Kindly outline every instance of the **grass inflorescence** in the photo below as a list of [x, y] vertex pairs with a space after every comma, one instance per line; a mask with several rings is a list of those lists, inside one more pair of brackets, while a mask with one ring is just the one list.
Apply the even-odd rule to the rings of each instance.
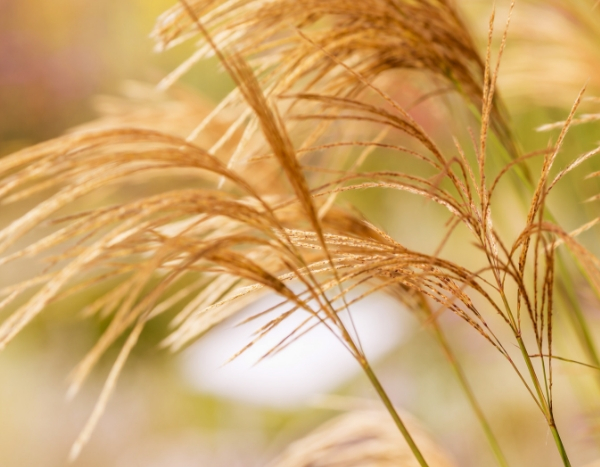
[[[595, 292], [600, 294], [600, 261], [577, 237], [597, 225], [597, 218], [572, 231], [561, 227], [546, 202], [556, 186], [600, 152], [600, 147], [591, 148], [557, 172], [556, 162], [572, 125], [597, 122], [598, 114], [577, 114], [586, 92], [582, 89], [563, 121], [540, 129], [560, 131], [555, 141], [539, 151], [524, 154], [498, 91], [501, 59], [508, 41], [512, 4], [504, 31], [496, 35], [492, 13], [486, 51], [478, 48], [454, 3], [448, 0], [227, 0], [182, 0], [158, 19], [153, 37], [160, 51], [194, 39], [197, 51], [159, 85], [166, 89], [199, 60], [215, 55], [238, 86], [185, 137], [156, 129], [92, 126], [0, 159], [0, 194], [3, 204], [37, 200], [34, 206], [0, 232], [0, 264], [43, 256], [49, 266], [39, 275], [2, 289], [0, 308], [15, 307], [0, 327], [0, 349], [50, 304], [118, 277], [118, 285], [86, 306], [84, 314], [111, 317], [109, 326], [72, 375], [74, 393], [102, 356], [120, 337], [127, 336], [94, 411], [72, 451], [75, 457], [90, 435], [128, 357], [148, 321], [178, 307], [163, 345], [177, 351], [197, 339], [268, 289], [282, 297], [279, 305], [260, 313], [271, 317], [250, 343], [240, 343], [240, 354], [295, 313], [304, 315], [304, 322], [263, 357], [282, 351], [316, 326], [326, 326], [363, 368], [420, 466], [444, 465], [430, 457], [393, 405], [363, 351], [356, 328], [339, 314], [363, 297], [383, 290], [395, 294], [430, 328], [449, 359], [500, 466], [509, 465], [438, 320], [443, 313], [452, 312], [493, 347], [513, 369], [546, 422], [565, 467], [571, 464], [555, 418], [553, 361], [569, 357], [554, 355], [555, 316], [567, 303], [592, 367], [600, 365], [593, 337], [568, 275], [575, 264]], [[408, 193], [445, 208], [447, 226], [427, 252], [409, 248], [338, 201], [349, 192], [380, 189]], [[400, 101], [391, 76], [399, 72], [415, 73], [432, 88], [422, 101], [450, 94], [478, 121], [479, 130], [467, 147], [456, 139], [454, 148], [443, 147]], [[525, 209], [517, 235], [503, 235], [495, 220], [512, 208], [502, 201], [507, 188], [517, 193]], [[375, 151], [403, 161], [405, 169], [367, 170], [362, 164]], [[455, 238], [468, 245], [478, 262], [448, 259], [443, 248]], [[134, 181], [143, 188], [127, 200], [90, 195]], [[202, 138], [219, 121], [217, 138]], [[367, 429], [355, 419], [343, 428]], [[43, 224], [52, 227], [37, 236], [31, 234]]]

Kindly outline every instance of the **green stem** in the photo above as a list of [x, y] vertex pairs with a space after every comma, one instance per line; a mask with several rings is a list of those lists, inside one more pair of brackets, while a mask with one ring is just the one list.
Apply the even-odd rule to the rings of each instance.
[[480, 423], [498, 463], [502, 467], [508, 467], [508, 463], [490, 426], [475, 396], [463, 370], [455, 358], [447, 340], [437, 321], [433, 319], [433, 324], [436, 336], [441, 346], [453, 369], [455, 374], [473, 409]]
[[548, 402], [544, 396], [543, 391], [532, 363], [524, 342], [521, 336], [518, 336], [517, 339], [520, 349], [530, 374], [533, 383], [539, 398], [540, 403], [544, 412], [551, 431], [562, 460], [565, 467], [571, 467], [571, 464], [557, 429], [551, 408]]
[[408, 430], [395, 409], [392, 403], [380, 382], [368, 363], [363, 358], [360, 362], [362, 367], [394, 421], [400, 431], [404, 437], [413, 454], [421, 467], [429, 467], [422, 454], [413, 439]]
[[517, 341], [524, 360], [537, 393], [542, 410], [550, 423], [551, 419], [550, 414], [550, 407], [546, 398], [544, 395], [543, 390], [539, 381], [528, 352], [524, 342], [521, 336], [517, 336]]
[[[559, 434], [555, 423], [551, 405], [544, 395], [544, 393], [532, 363], [531, 358], [518, 328], [514, 327], [513, 329], [522, 355], [525, 362], [539, 399], [538, 402], [541, 409], [553, 434], [555, 443], [563, 461], [564, 467], [571, 467], [571, 464]], [[505, 295], [501, 294], [506, 311], [511, 323], [514, 323], [514, 316], [511, 310]]]
[[561, 438], [555, 425], [554, 420], [550, 427], [553, 437], [557, 446], [563, 462], [566, 467], [571, 467], [571, 464], [565, 449]]

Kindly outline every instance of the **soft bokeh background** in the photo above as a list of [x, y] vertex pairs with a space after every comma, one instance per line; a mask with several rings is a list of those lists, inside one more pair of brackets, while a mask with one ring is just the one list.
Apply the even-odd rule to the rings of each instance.
[[[232, 322], [210, 334], [206, 341], [176, 357], [158, 347], [168, 321], [150, 324], [127, 367], [102, 421], [75, 466], [213, 467], [258, 466], [273, 458], [282, 447], [343, 407], [358, 406], [375, 396], [349, 357], [336, 353], [336, 341], [323, 334], [280, 356], [281, 360], [251, 368], [256, 355], [230, 366], [220, 367], [252, 329], [230, 330]], [[112, 0], [0, 0], [0, 155], [54, 136], [95, 117], [95, 95], [119, 95], [123, 90], [141, 89], [125, 80], [155, 84], [189, 54], [189, 44], [157, 56], [148, 37], [156, 16], [171, 5], [172, 1]], [[74, 401], [66, 402], [67, 375], [98, 336], [106, 323], [79, 319], [73, 311], [85, 305], [73, 300], [44, 314], [0, 354], [0, 467], [65, 466], [68, 451], [90, 412], [116, 352], [109, 353]], [[421, 419], [435, 437], [462, 466], [493, 466], [483, 435], [443, 355], [428, 330], [389, 298], [380, 298], [355, 313], [372, 343], [375, 367], [394, 401]], [[519, 6], [515, 14], [515, 42], [508, 45], [502, 88], [525, 150], [544, 148], [551, 135], [533, 131], [541, 124], [563, 119], [579, 88], [589, 79], [593, 95], [600, 72], [584, 33], [574, 38], [568, 14], [551, 1], [532, 29], [528, 27], [530, 2]], [[542, 419], [510, 369], [474, 331], [452, 316], [443, 316], [444, 327], [513, 465], [552, 466], [560, 464]], [[598, 403], [589, 397], [597, 376], [592, 369], [556, 364], [557, 416], [575, 466], [599, 457]], [[372, 221], [412, 248], [428, 248], [443, 224], [438, 207], [404, 196], [374, 193], [352, 200]], [[232, 85], [219, 71], [215, 61], [197, 66], [183, 78], [184, 93], [197, 93], [206, 105], [219, 100]], [[596, 182], [567, 184], [552, 201], [567, 228], [579, 226], [596, 208], [572, 204], [599, 192]], [[561, 47], [571, 44], [585, 57], [576, 68], [540, 58], [534, 51], [535, 40], [547, 41], [550, 27], [553, 41]], [[426, 106], [416, 112], [428, 129], [447, 139], [447, 122], [455, 118], [458, 133], [466, 116], [450, 114], [441, 107]], [[482, 43], [492, 2], [469, 0], [462, 4]], [[575, 129], [564, 152], [571, 157], [588, 149], [597, 137], [587, 126]], [[565, 320], [555, 325], [564, 330], [556, 343], [558, 353], [582, 358], [580, 349], [572, 347], [573, 330]], [[514, 221], [523, 209], [509, 195], [501, 201], [510, 207], [502, 228], [510, 232], [518, 228]], [[592, 324], [598, 329], [599, 313], [597, 301], [581, 286]], [[2, 283], [27, 271], [3, 271]], [[501, 28], [507, 2], [498, 2]], [[2, 226], [14, 213], [7, 210], [0, 212]], [[317, 398], [328, 391], [346, 398]], [[450, 254], [462, 254], [457, 244], [449, 244]], [[588, 244], [597, 245], [597, 234], [589, 233]], [[313, 360], [302, 360], [309, 349]], [[369, 163], [383, 167], [381, 158]]]

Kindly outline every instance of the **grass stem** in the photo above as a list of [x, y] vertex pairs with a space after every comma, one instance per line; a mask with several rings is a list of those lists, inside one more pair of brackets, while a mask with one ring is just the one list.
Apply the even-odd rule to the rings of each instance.
[[488, 442], [493, 452], [497, 462], [502, 467], [508, 467], [508, 462], [501, 448], [481, 407], [478, 402], [462, 368], [455, 357], [451, 348], [438, 322], [434, 319], [432, 323], [436, 337], [444, 352], [461, 386], [484, 432]]
[[421, 452], [398, 414], [381, 383], [366, 360], [362, 359], [360, 362], [362, 367], [386, 408], [392, 417], [397, 427], [404, 437], [408, 445], [415, 457], [421, 467], [429, 467]]
[[539, 398], [539, 401], [547, 419], [551, 431], [562, 460], [565, 467], [571, 467], [571, 464], [557, 429], [551, 407], [545, 397], [541, 386], [524, 342], [521, 336], [517, 337], [518, 344], [530, 374], [533, 383]]

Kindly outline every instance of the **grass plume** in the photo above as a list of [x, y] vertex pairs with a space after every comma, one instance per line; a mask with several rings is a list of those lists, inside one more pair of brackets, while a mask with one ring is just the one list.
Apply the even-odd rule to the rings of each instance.
[[[581, 90], [564, 121], [541, 129], [561, 128], [556, 141], [547, 149], [523, 155], [497, 90], [500, 60], [509, 38], [508, 20], [493, 64], [493, 14], [486, 52], [479, 51], [454, 3], [446, 0], [312, 0], [304, 2], [285, 0], [182, 1], [159, 18], [153, 35], [160, 50], [194, 39], [198, 47], [190, 59], [161, 83], [166, 88], [197, 61], [215, 54], [238, 87], [185, 135], [157, 128], [92, 126], [0, 159], [0, 199], [3, 204], [33, 201], [37, 203], [0, 232], [1, 266], [27, 258], [45, 259], [48, 267], [38, 276], [0, 290], [1, 309], [17, 304], [0, 326], [1, 349], [51, 303], [117, 278], [118, 285], [86, 307], [85, 315], [110, 317], [110, 325], [72, 374], [73, 394], [118, 337], [127, 336], [95, 409], [73, 450], [75, 457], [92, 432], [125, 363], [147, 322], [176, 307], [178, 311], [162, 344], [177, 351], [205, 334], [267, 290], [279, 294], [282, 303], [260, 314], [271, 317], [250, 342], [239, 345], [243, 353], [293, 314], [303, 314], [303, 323], [266, 354], [266, 358], [288, 347], [316, 326], [326, 326], [364, 369], [420, 467], [445, 465], [402, 420], [366, 358], [355, 328], [339, 316], [355, 301], [382, 290], [395, 294], [429, 325], [452, 362], [452, 354], [437, 320], [442, 313], [453, 313], [497, 351], [517, 375], [548, 426], [565, 467], [571, 465], [555, 419], [553, 360], [572, 360], [554, 355], [556, 291], [566, 284], [556, 260], [561, 250], [569, 251], [595, 290], [600, 294], [600, 261], [576, 236], [598, 224], [595, 218], [569, 234], [548, 211], [547, 200], [557, 185], [600, 152], [596, 147], [575, 158], [556, 175], [554, 167], [572, 124], [594, 124], [598, 114], [577, 115], [586, 89]], [[408, 247], [336, 201], [343, 192], [385, 190], [409, 193], [444, 208], [448, 222], [439, 244], [426, 253]], [[446, 148], [395, 98], [391, 76], [397, 71], [415, 72], [446, 93], [455, 92], [478, 117], [481, 128], [472, 148]], [[516, 174], [528, 174], [527, 210], [516, 237], [502, 235], [494, 222], [508, 209], [502, 199], [503, 180]], [[456, 237], [459, 225], [469, 234], [460, 241], [474, 245], [481, 267], [446, 258], [443, 253], [445, 243]], [[501, 466], [509, 465], [460, 367], [454, 362], [455, 371]], [[382, 149], [405, 163], [406, 170], [361, 168], [369, 153]], [[105, 192], [134, 182], [143, 188], [116, 201]], [[355, 163], [345, 167], [338, 151], [361, 152]], [[224, 128], [214, 123], [228, 109], [237, 116]], [[487, 144], [490, 131], [495, 134], [503, 148]], [[541, 168], [535, 173], [527, 162], [541, 157]], [[366, 287], [357, 299], [350, 296], [358, 286]]]

